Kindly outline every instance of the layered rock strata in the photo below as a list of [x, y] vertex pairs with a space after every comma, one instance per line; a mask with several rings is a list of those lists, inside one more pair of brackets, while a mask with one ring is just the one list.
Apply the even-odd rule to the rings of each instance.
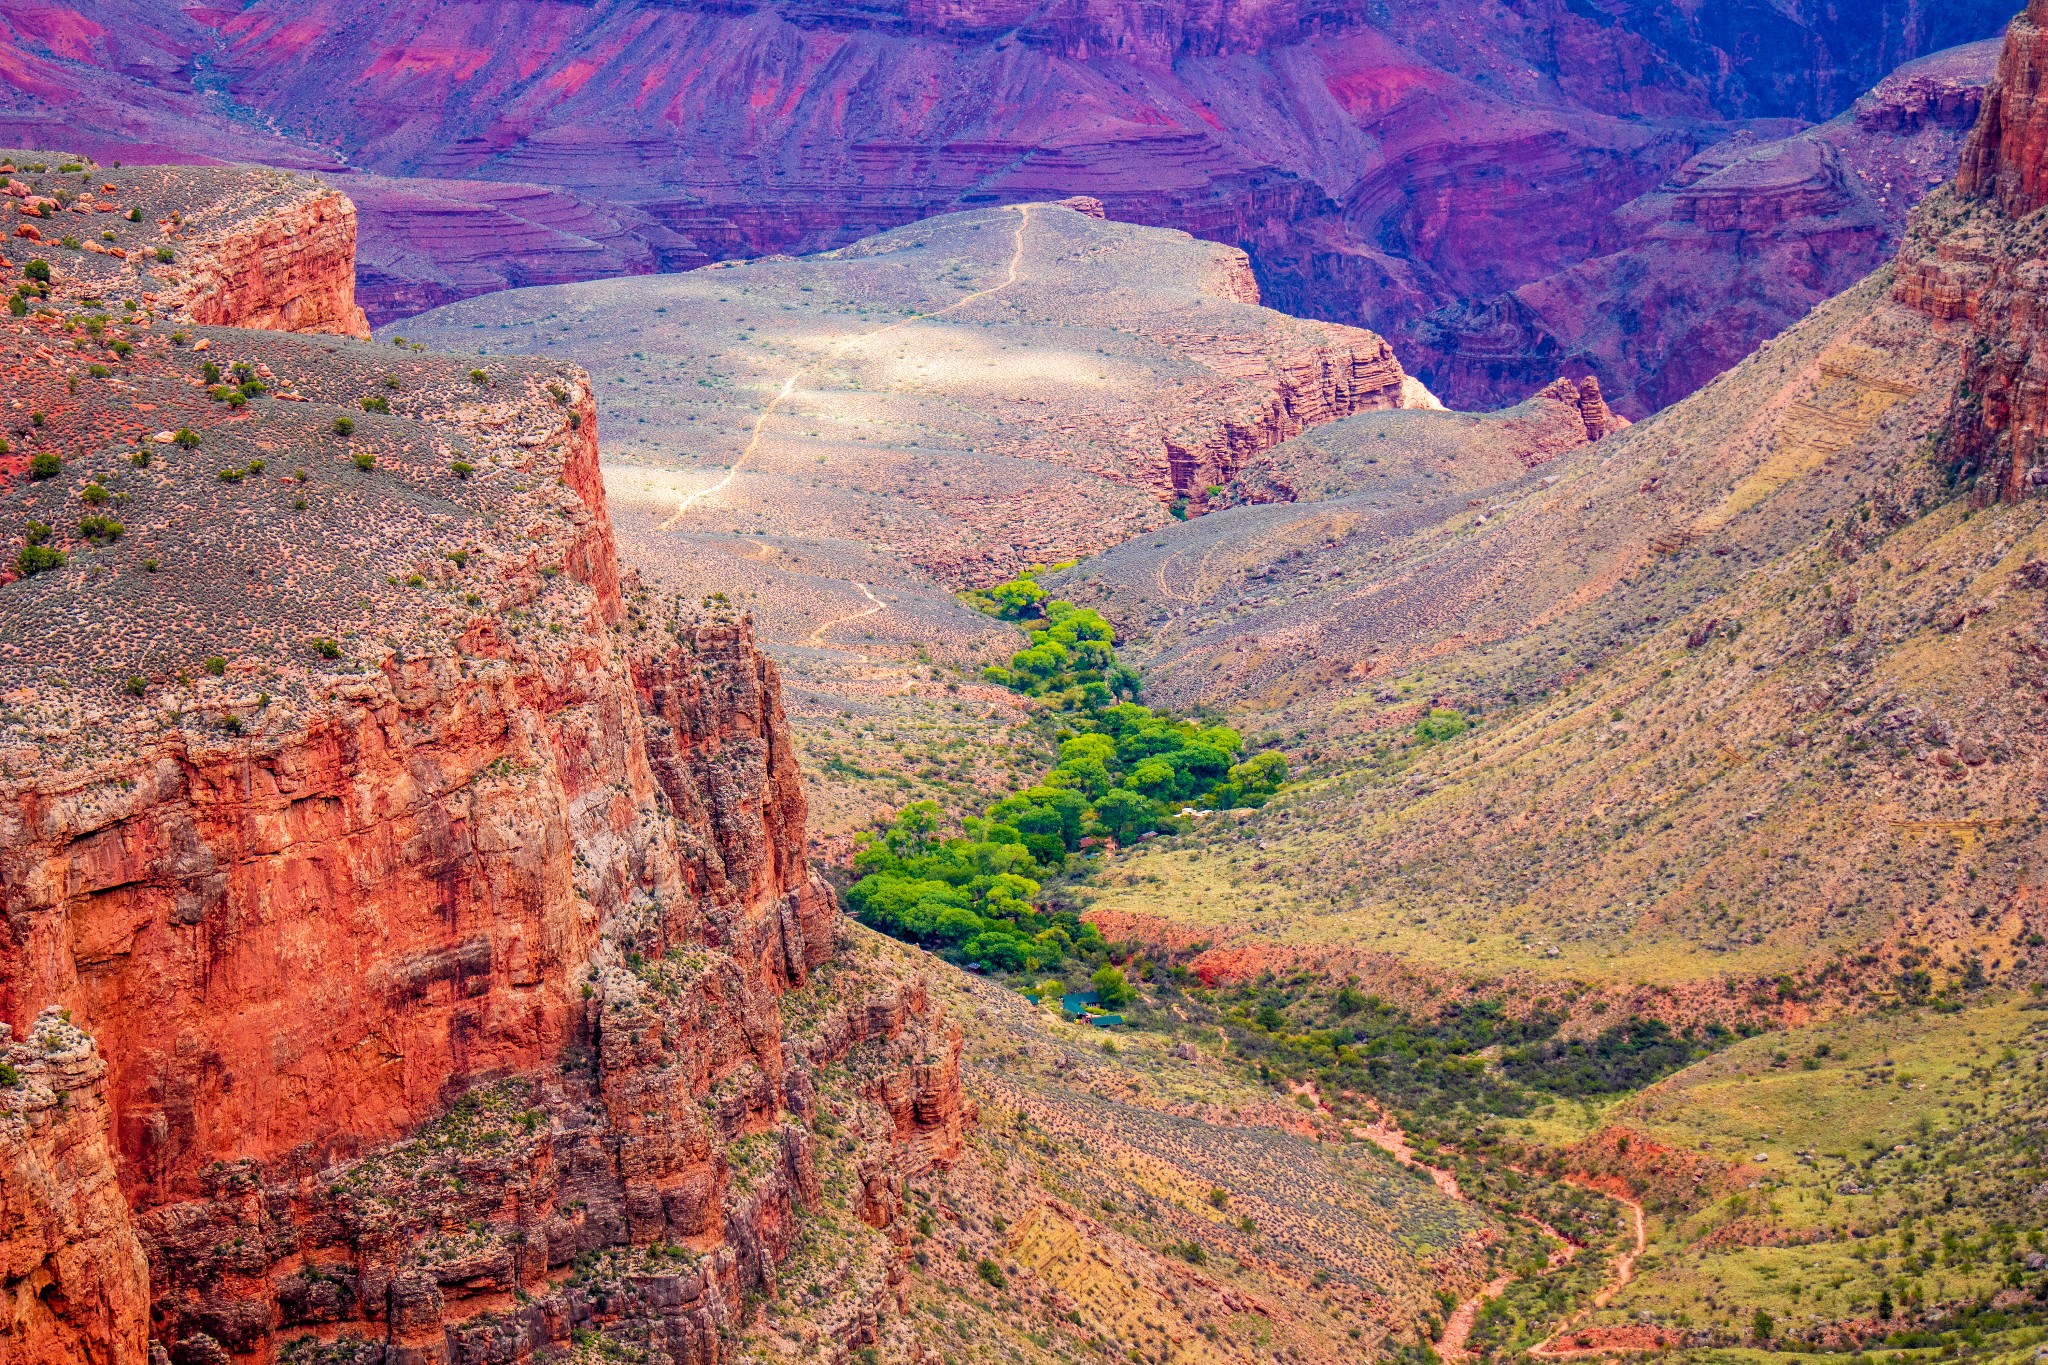
[[[1561, 370], [1598, 356], [1612, 403], [1635, 413], [1699, 384], [1887, 256], [1926, 177], [1900, 184], [1884, 217], [1822, 180], [1824, 214], [1755, 248], [1732, 238], [1661, 241], [1656, 188], [1691, 158], [1771, 119], [1784, 131], [1841, 114], [1900, 62], [1995, 34], [2013, 0], [1877, 0], [1855, 5], [1785, 6], [1714, 0], [1684, 6], [1521, 0], [1509, 16], [1470, 0], [1373, 7], [1304, 0], [681, 0], [632, 6], [420, 3], [391, 14], [318, 0], [271, 0], [259, 10], [147, 0], [96, 0], [85, 15], [35, 0], [0, 0], [14, 101], [0, 113], [0, 137], [66, 143], [112, 162], [186, 156], [374, 172], [394, 179], [364, 188], [366, 296], [379, 323], [508, 285], [692, 267], [717, 259], [823, 249], [942, 212], [1090, 194], [1120, 219], [1181, 228], [1252, 251], [1269, 298], [1290, 311], [1373, 326], [1461, 409], [1511, 404]], [[1489, 329], [1451, 324], [1528, 285], [1576, 279], [1595, 297], [1538, 300], [1550, 354], [1501, 354]], [[1901, 121], [1943, 111], [1940, 95], [1900, 107]], [[503, 35], [538, 20], [546, 39], [512, 44]], [[1442, 329], [1400, 330], [1442, 308]], [[1738, 294], [1724, 287], [1735, 266], [1753, 280]], [[1612, 318], [1646, 323], [1617, 335]]]
[[[743, 617], [655, 602], [618, 564], [597, 460], [595, 407], [580, 371], [531, 359], [472, 363], [344, 340], [175, 323], [184, 312], [284, 324], [337, 320], [333, 265], [352, 215], [316, 192], [275, 225], [254, 214], [212, 241], [230, 263], [208, 276], [178, 247], [192, 292], [112, 317], [100, 307], [122, 258], [62, 261], [36, 311], [0, 323], [0, 364], [36, 415], [1, 471], [30, 521], [1, 596], [0, 1021], [25, 1036], [0, 1075], [0, 1359], [139, 1363], [146, 1337], [174, 1365], [303, 1356], [405, 1364], [531, 1358], [587, 1327], [658, 1345], [678, 1365], [729, 1360], [750, 1292], [768, 1285], [820, 1200], [813, 1137], [826, 1070], [862, 1052], [861, 1101], [890, 1116], [835, 1160], [865, 1162], [882, 1185], [957, 1153], [963, 1117], [948, 1029], [913, 984], [815, 977], [836, 950], [837, 909], [804, 857], [805, 806], [775, 672]], [[631, 1292], [584, 1292], [573, 1263], [605, 1247], [631, 1265]], [[817, 1026], [785, 1027], [782, 1001], [805, 990], [803, 1015]], [[47, 451], [64, 472], [30, 482], [23, 466]], [[203, 223], [217, 202], [182, 206], [171, 225]]]
[[[1390, 344], [1373, 332], [1331, 324], [1315, 324], [1290, 347], [1276, 346], [1273, 338], [1180, 336], [1172, 339], [1182, 351], [1225, 376], [1256, 381], [1265, 393], [1237, 394], [1238, 405], [1219, 404], [1206, 413], [1199, 404], [1163, 442], [1164, 465], [1149, 472], [1161, 496], [1188, 498], [1198, 507], [1212, 488], [1227, 488], [1256, 457], [1309, 428], [1358, 413], [1420, 405]], [[1239, 302], [1256, 304], [1256, 286]]]
[[1968, 327], [1977, 340], [1965, 349], [1964, 371], [1941, 439], [1958, 476], [1973, 480], [1972, 499], [1979, 504], [2024, 497], [2048, 485], [2048, 458], [2044, 458], [2044, 431], [2048, 425], [2048, 239], [2037, 215], [2048, 197], [2048, 0], [2034, 0], [2010, 25], [1995, 81], [1966, 144], [1954, 190], [1933, 196], [1919, 210], [1898, 265], [1893, 297], [1940, 322]]
[[47, 152], [0, 152], [10, 224], [4, 230], [19, 250], [83, 250], [102, 288], [149, 301], [159, 314], [190, 323], [369, 337], [366, 315], [356, 301], [357, 209], [348, 198], [317, 178], [283, 171], [244, 167], [153, 166], [117, 168], [74, 162]]

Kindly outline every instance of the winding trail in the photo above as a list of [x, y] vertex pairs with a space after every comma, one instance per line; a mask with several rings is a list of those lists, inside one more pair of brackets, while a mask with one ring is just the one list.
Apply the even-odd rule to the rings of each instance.
[[[1613, 1278], [1595, 1294], [1591, 1307], [1581, 1310], [1549, 1336], [1526, 1351], [1528, 1355], [1550, 1360], [1585, 1359], [1614, 1354], [1643, 1354], [1644, 1347], [1629, 1345], [1561, 1347], [1552, 1344], [1575, 1331], [1591, 1312], [1605, 1307], [1633, 1280], [1635, 1266], [1647, 1247], [1645, 1212], [1639, 1201], [1611, 1192], [1579, 1177], [1565, 1176], [1562, 1181], [1593, 1192], [1626, 1206], [1632, 1214], [1635, 1248], [1616, 1259]], [[1503, 1293], [1518, 1278], [1510, 1273], [1494, 1278], [1458, 1304], [1446, 1322], [1435, 1349], [1443, 1361], [1466, 1361], [1474, 1358], [1466, 1347], [1482, 1306]], [[1393, 1115], [1381, 1107], [1374, 1123], [1362, 1130], [1364, 1136], [1395, 1158], [1399, 1164], [1425, 1170], [1441, 1193], [1460, 1202], [1471, 1203], [1451, 1171], [1421, 1162]], [[1579, 1249], [1557, 1229], [1538, 1219], [1524, 1218], [1559, 1244], [1550, 1254], [1545, 1269], [1553, 1269], [1575, 1258]]]
[[769, 420], [806, 376], [858, 346], [908, 326], [941, 317], [1014, 286], [1020, 280], [1026, 230], [1030, 224], [1031, 204], [1006, 207], [1020, 215], [1014, 238], [1013, 253], [1004, 279], [996, 285], [966, 295], [943, 308], [914, 314], [874, 330], [845, 337], [827, 349], [825, 354], [790, 373], [757, 417], [744, 450], [718, 481], [685, 496], [659, 529], [671, 530], [696, 503], [726, 489], [759, 449]]
[[887, 604], [874, 596], [866, 584], [856, 582], [855, 586], [871, 605], [864, 610], [828, 621], [818, 626], [805, 641], [806, 645], [825, 646], [824, 635], [834, 627], [867, 618], [886, 610]]

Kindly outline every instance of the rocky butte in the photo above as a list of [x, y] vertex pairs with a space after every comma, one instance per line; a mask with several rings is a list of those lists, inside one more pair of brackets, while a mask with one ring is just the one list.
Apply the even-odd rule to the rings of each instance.
[[[852, 1230], [826, 1346], [869, 1340], [903, 1261], [902, 1180], [960, 1151], [959, 1039], [917, 981], [845, 959], [832, 897], [804, 859], [805, 810], [775, 673], [743, 616], [655, 600], [616, 560], [587, 378], [548, 360], [471, 362], [356, 340], [348, 201], [305, 177], [259, 171], [107, 168], [12, 153], [0, 360], [7, 374], [4, 532], [12, 566], [0, 605], [0, 1360], [61, 1364], [521, 1360], [589, 1331], [695, 1365], [728, 1360], [749, 1294], [773, 1285], [806, 1220], [846, 1209]], [[42, 241], [90, 228], [102, 250], [50, 250]]]

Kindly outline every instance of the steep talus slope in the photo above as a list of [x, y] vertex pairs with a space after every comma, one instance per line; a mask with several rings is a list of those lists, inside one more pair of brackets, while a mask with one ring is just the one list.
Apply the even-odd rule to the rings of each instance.
[[[1995, 33], [2007, 0], [1786, 7], [1721, 0], [1702, 5], [1434, 0], [1389, 12], [1319, 3], [1151, 4], [790, 0], [728, 5], [404, 4], [354, 12], [325, 0], [272, 0], [231, 10], [136, 0], [82, 7], [23, 0], [0, 8], [11, 64], [0, 137], [75, 141], [101, 158], [158, 159], [168, 151], [364, 173], [366, 302], [379, 321], [487, 288], [833, 246], [939, 212], [1092, 193], [1119, 219], [1183, 229], [1251, 251], [1273, 300], [1287, 310], [1375, 327], [1461, 407], [1510, 404], [1563, 369], [1598, 372], [1631, 414], [1680, 396], [1814, 301], [1866, 271], [1928, 180], [1866, 193], [1826, 152], [1796, 180], [1719, 186], [1762, 213], [1799, 198], [1803, 219], [1748, 235], [1679, 225], [1659, 187], [1701, 153], [1746, 130], [1768, 142], [1840, 114], [1901, 63]], [[1745, 289], [1726, 299], [1674, 265], [1704, 250], [1731, 261], [1751, 242]], [[1942, 155], [1946, 136], [1880, 121], [1856, 136], [1885, 156]], [[1663, 345], [1614, 333], [1607, 312], [1639, 314]], [[1943, 100], [1900, 105], [1954, 120]]]
[[[2032, 470], [2033, 241], [2027, 164], [2039, 16], [2016, 21], [1958, 187], [1922, 208], [1903, 261], [1829, 304], [1692, 399], [1599, 445], [1569, 453], [1396, 540], [1271, 557], [1252, 600], [1223, 592], [1164, 619], [1127, 548], [1070, 573], [1068, 582], [1148, 630], [1161, 695], [1232, 706], [1245, 725], [1288, 725], [1323, 777], [1216, 847], [1185, 837], [1134, 860], [1131, 882], [1163, 877], [1169, 890], [1112, 892], [1100, 909], [1248, 944], [1276, 942], [1545, 989], [1556, 980], [1662, 984], [1666, 1010], [1734, 1019], [1773, 1001], [1752, 999], [1743, 981], [1782, 974], [1801, 1010], [1955, 990], [1962, 982], [2039, 979], [2044, 916], [2029, 870], [2038, 857], [2043, 599], [2048, 552]], [[1417, 741], [1411, 729], [1433, 707], [1478, 720], [1476, 732]], [[1307, 677], [1299, 659], [1327, 654], [1369, 678]], [[1213, 539], [1242, 511], [1178, 532]]]
[[[0, 1014], [11, 1037], [0, 1076], [1, 1343], [45, 1361], [141, 1361], [147, 1336], [179, 1362], [270, 1359], [284, 1344], [366, 1360], [457, 1359], [486, 1339], [499, 1360], [525, 1360], [591, 1330], [658, 1345], [675, 1361], [725, 1361], [744, 1307], [849, 1188], [860, 1195], [844, 1289], [819, 1316], [834, 1342], [868, 1337], [902, 1255], [882, 1229], [901, 1213], [900, 1182], [958, 1153], [964, 1118], [956, 1039], [913, 981], [829, 973], [837, 915], [804, 856], [805, 806], [775, 672], [738, 616], [675, 614], [619, 569], [597, 461], [596, 414], [582, 373], [540, 360], [463, 361], [347, 340], [178, 323], [143, 299], [118, 307], [139, 257], [61, 250], [48, 280], [11, 264], [28, 306], [0, 335], [16, 408], [5, 467], [16, 568], [0, 591], [6, 709], [0, 755]], [[290, 321], [347, 294], [329, 274], [337, 247], [315, 220], [262, 217], [277, 184], [264, 173], [207, 172], [183, 179], [187, 226], [225, 202], [269, 255], [267, 294], [227, 268], [174, 296], [188, 315]], [[154, 211], [167, 173], [90, 169], [95, 196]], [[827, 1151], [812, 1137], [822, 1107], [846, 1114], [847, 1137]], [[601, 1253], [618, 1282], [593, 1284], [570, 1271]], [[204, 254], [174, 234], [179, 265]]]

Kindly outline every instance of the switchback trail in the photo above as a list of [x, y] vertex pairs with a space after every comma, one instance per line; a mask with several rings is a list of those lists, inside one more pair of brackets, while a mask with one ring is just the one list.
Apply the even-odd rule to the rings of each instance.
[[1015, 285], [1020, 280], [1026, 230], [1030, 224], [1031, 204], [1012, 207], [1020, 215], [1006, 276], [1000, 283], [966, 295], [943, 308], [914, 314], [876, 329], [846, 337], [829, 347], [825, 354], [791, 372], [758, 415], [745, 448], [720, 480], [683, 498], [669, 518], [658, 529], [672, 530], [694, 504], [725, 489], [760, 448], [768, 421], [806, 376], [830, 361], [838, 359], [857, 346], [916, 323], [939, 318]]
[[[1563, 1180], [1620, 1203], [1629, 1209], [1633, 1218], [1634, 1249], [1616, 1260], [1613, 1277], [1595, 1296], [1590, 1309], [1583, 1310], [1545, 1339], [1529, 1349], [1528, 1354], [1547, 1359], [1582, 1359], [1611, 1354], [1638, 1354], [1643, 1348], [1634, 1346], [1556, 1347], [1553, 1343], [1576, 1328], [1591, 1311], [1606, 1307], [1633, 1279], [1634, 1266], [1646, 1250], [1646, 1221], [1641, 1202], [1610, 1192], [1580, 1178], [1567, 1176]], [[1479, 1290], [1459, 1303], [1446, 1322], [1435, 1349], [1444, 1361], [1464, 1361], [1473, 1358], [1465, 1348], [1483, 1304], [1501, 1295], [1518, 1277], [1505, 1273], [1481, 1286]], [[1420, 1161], [1393, 1115], [1381, 1107], [1377, 1121], [1363, 1130], [1365, 1136], [1404, 1165], [1426, 1171], [1437, 1188], [1448, 1197], [1470, 1204], [1452, 1172]], [[1562, 1233], [1538, 1219], [1526, 1219], [1560, 1245], [1550, 1254], [1546, 1270], [1574, 1259], [1578, 1250]]]
[[824, 635], [835, 627], [872, 616], [887, 609], [886, 603], [875, 597], [866, 584], [855, 582], [855, 586], [870, 605], [864, 610], [828, 621], [818, 626], [804, 642], [808, 645], [821, 646], [825, 644]]

